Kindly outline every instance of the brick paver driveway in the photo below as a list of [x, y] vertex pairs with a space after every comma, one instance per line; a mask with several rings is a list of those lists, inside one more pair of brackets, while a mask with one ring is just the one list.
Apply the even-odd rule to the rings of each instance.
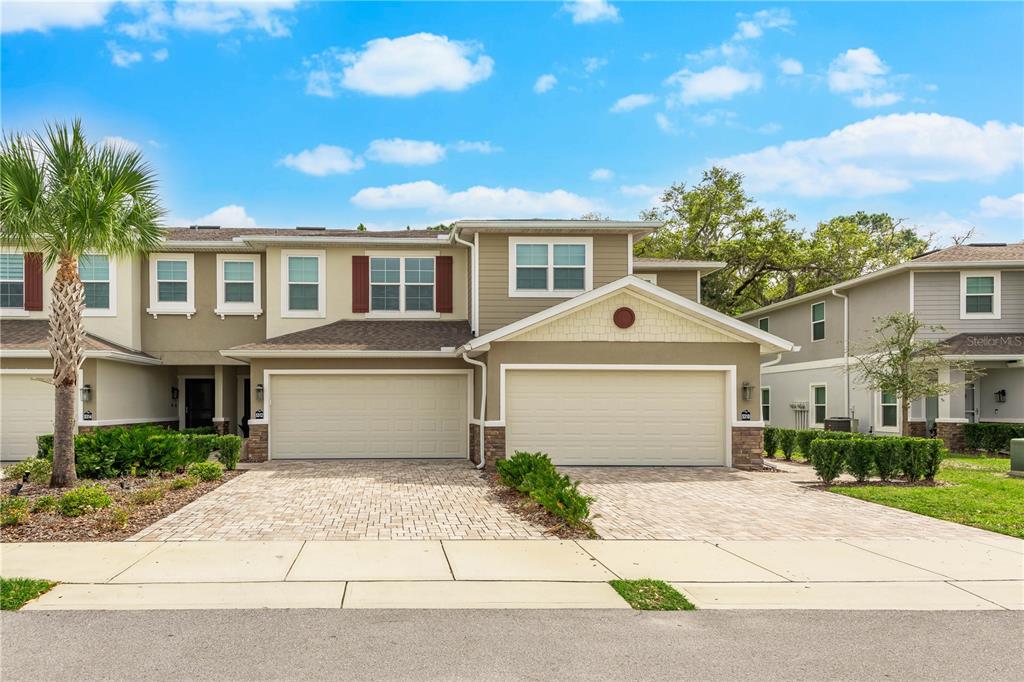
[[251, 470], [133, 536], [131, 540], [269, 540], [448, 539], [524, 539], [545, 537], [542, 529], [514, 515], [488, 496], [489, 486], [467, 460], [350, 460], [273, 462], [253, 466]]
[[968, 539], [991, 535], [984, 531], [811, 488], [815, 476], [809, 468], [783, 464], [787, 473], [745, 472], [722, 468], [686, 467], [558, 467], [580, 482], [582, 491], [595, 497], [593, 509], [595, 530], [605, 539], [691, 539], [708, 540], [874, 538], [957, 538]]

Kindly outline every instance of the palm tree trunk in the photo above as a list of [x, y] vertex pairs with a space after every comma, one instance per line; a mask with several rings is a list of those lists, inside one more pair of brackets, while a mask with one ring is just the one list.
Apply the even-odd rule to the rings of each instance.
[[51, 291], [51, 298], [49, 350], [53, 360], [53, 382], [55, 389], [55, 406], [53, 467], [50, 487], [65, 487], [73, 485], [76, 481], [74, 438], [77, 428], [78, 411], [77, 404], [78, 373], [84, 359], [84, 331], [82, 319], [82, 311], [84, 307], [84, 288], [79, 277], [77, 259], [69, 254], [63, 254], [60, 259], [57, 273]]

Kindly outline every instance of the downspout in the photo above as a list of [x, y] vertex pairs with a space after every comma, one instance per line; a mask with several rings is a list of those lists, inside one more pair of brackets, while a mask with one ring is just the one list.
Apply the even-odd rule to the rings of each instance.
[[464, 349], [460, 357], [466, 362], [470, 364], [481, 368], [481, 391], [479, 413], [479, 425], [478, 432], [479, 440], [478, 451], [480, 460], [476, 467], [479, 471], [485, 467], [485, 437], [484, 433], [486, 413], [487, 385], [488, 381], [486, 363], [468, 357], [467, 353]]
[[845, 410], [846, 416], [852, 418], [853, 416], [850, 410], [851, 406], [849, 354], [849, 321], [848, 296], [843, 294], [838, 293], [836, 289], [832, 289], [830, 294], [844, 300], [844, 320], [843, 341], [844, 363], [845, 399]]
[[471, 284], [471, 312], [470, 316], [473, 336], [477, 335], [478, 331], [478, 275], [477, 250], [474, 243], [461, 239], [456, 229], [452, 229], [452, 237], [454, 241], [469, 248], [470, 252]]
[[773, 366], [778, 364], [782, 359], [783, 353], [779, 352], [774, 360], [769, 361], [761, 364], [760, 367], [761, 369]]

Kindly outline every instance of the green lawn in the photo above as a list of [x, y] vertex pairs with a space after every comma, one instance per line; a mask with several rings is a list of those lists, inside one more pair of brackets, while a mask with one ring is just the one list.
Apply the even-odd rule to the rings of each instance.
[[672, 586], [660, 580], [644, 579], [635, 580], [611, 580], [610, 584], [634, 610], [644, 610], [673, 611], [678, 610], [694, 610], [695, 606]]
[[907, 510], [924, 515], [976, 527], [1019, 538], [1024, 538], [1024, 479], [1008, 478], [1009, 458], [951, 457], [944, 460], [937, 478], [956, 485], [940, 487], [903, 487], [897, 486], [831, 487], [830, 491], [856, 498]]
[[51, 581], [22, 578], [0, 578], [0, 610], [18, 610], [26, 603], [50, 590], [56, 583]]

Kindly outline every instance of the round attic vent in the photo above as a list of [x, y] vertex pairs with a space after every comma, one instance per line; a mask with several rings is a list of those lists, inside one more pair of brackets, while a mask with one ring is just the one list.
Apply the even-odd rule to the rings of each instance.
[[636, 319], [635, 311], [628, 307], [620, 307], [613, 313], [613, 320], [617, 327], [622, 329], [626, 329], [632, 326]]

